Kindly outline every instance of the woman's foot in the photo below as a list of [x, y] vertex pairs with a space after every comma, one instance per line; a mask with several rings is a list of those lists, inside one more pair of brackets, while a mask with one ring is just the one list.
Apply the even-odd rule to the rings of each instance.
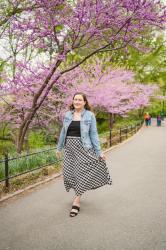
[[75, 205], [74, 206], [73, 204], [72, 209], [70, 212], [70, 217], [75, 217], [78, 213], [80, 211], [80, 207]]
[[80, 196], [76, 196], [73, 202], [72, 208], [70, 212], [70, 216], [73, 217], [75, 217], [78, 213], [80, 210]]

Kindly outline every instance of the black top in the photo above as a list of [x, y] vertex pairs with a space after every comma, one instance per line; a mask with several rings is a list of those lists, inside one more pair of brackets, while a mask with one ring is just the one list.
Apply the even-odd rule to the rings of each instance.
[[80, 121], [72, 121], [69, 126], [67, 132], [67, 136], [70, 136], [81, 137], [80, 128]]

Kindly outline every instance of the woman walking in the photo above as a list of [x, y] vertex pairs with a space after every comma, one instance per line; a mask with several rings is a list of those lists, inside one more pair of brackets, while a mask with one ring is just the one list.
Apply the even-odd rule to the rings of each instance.
[[95, 189], [99, 187], [103, 186], [107, 184], [111, 185], [112, 181], [105, 161], [105, 157], [101, 151], [96, 124], [96, 119], [94, 113], [92, 113], [86, 95], [82, 93], [76, 93], [73, 98], [72, 104], [70, 107], [70, 111], [66, 112], [63, 123], [63, 126], [60, 135], [57, 147], [57, 157], [60, 158], [62, 150], [64, 146], [63, 178], [65, 188], [68, 193], [71, 188], [75, 190], [75, 196], [70, 214], [71, 218], [72, 217], [76, 216], [80, 210], [80, 200], [81, 196], [85, 191]]

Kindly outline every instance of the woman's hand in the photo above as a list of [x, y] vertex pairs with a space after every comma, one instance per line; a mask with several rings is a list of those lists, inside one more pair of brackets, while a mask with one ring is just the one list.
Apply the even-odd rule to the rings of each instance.
[[99, 157], [103, 159], [101, 160], [104, 160], [105, 162], [106, 158], [105, 156], [102, 152]]
[[56, 151], [56, 156], [58, 160], [62, 158], [62, 152], [58, 151]]

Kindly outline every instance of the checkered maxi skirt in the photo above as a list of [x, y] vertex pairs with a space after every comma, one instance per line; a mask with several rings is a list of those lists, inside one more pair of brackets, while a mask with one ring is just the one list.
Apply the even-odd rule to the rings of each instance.
[[107, 184], [112, 185], [112, 180], [110, 176], [109, 171], [104, 160], [99, 158], [96, 154], [94, 148], [88, 149], [84, 148], [80, 137], [67, 136], [64, 148], [63, 174], [63, 179], [65, 188], [68, 193], [71, 188], [75, 190], [75, 195], [82, 195], [85, 191], [94, 189], [98, 188]]

